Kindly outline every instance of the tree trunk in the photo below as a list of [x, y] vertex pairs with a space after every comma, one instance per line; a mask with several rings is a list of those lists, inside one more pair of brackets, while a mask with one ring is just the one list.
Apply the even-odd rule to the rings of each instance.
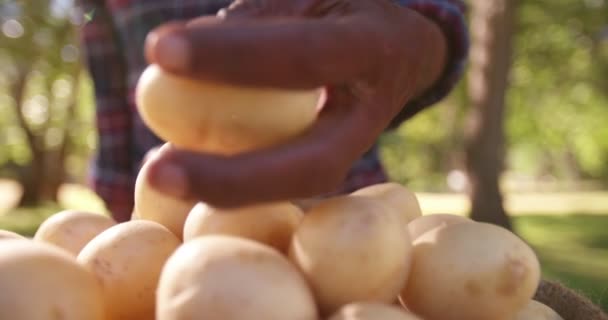
[[[24, 207], [29, 207], [38, 206], [48, 202], [57, 202], [58, 192], [60, 187], [65, 180], [66, 175], [65, 162], [69, 140], [67, 136], [68, 131], [75, 115], [76, 94], [72, 97], [73, 101], [69, 104], [64, 125], [62, 129], [64, 137], [61, 145], [52, 150], [48, 150], [44, 142], [44, 136], [51, 127], [49, 124], [42, 129], [42, 132], [36, 133], [30, 128], [22, 112], [22, 108], [27, 80], [28, 71], [23, 70], [14, 85], [12, 93], [16, 101], [15, 108], [18, 124], [25, 134], [27, 144], [31, 153], [31, 161], [19, 170], [18, 179], [23, 188], [23, 193], [17, 206]], [[76, 75], [73, 86], [73, 92], [76, 93], [79, 77]], [[76, 72], [80, 72], [80, 68], [76, 68]], [[55, 99], [51, 99], [52, 104]]]
[[504, 144], [503, 120], [506, 91], [511, 60], [511, 36], [513, 31], [515, 0], [473, 0], [472, 5], [472, 15], [471, 26], [472, 44], [468, 90], [472, 109], [469, 115], [466, 149], [466, 164], [470, 183], [471, 211], [471, 218], [477, 221], [492, 223], [512, 230], [511, 224], [504, 208], [499, 182], [504, 160]]
[[23, 188], [23, 193], [19, 202], [18, 207], [30, 207], [39, 206], [50, 199], [44, 199], [41, 196], [42, 186], [40, 182], [40, 177], [43, 171], [43, 164], [39, 161], [32, 161], [28, 166], [24, 167], [21, 171], [20, 182]]
[[66, 180], [67, 176], [66, 167], [66, 159], [71, 146], [71, 141], [69, 135], [69, 130], [73, 127], [76, 115], [76, 109], [78, 101], [80, 80], [81, 78], [82, 66], [79, 64], [75, 69], [73, 76], [72, 86], [70, 102], [67, 107], [63, 128], [61, 128], [63, 138], [61, 144], [55, 149], [47, 151], [46, 164], [46, 169], [47, 175], [43, 187], [42, 196], [47, 197], [52, 196], [54, 201], [56, 201], [59, 189]]
[[38, 180], [43, 173], [43, 153], [41, 151], [38, 138], [29, 127], [21, 110], [25, 96], [25, 90], [30, 70], [26, 67], [20, 67], [18, 76], [12, 87], [12, 93], [15, 103], [15, 112], [17, 121], [25, 135], [28, 146], [31, 151], [32, 157], [31, 161], [28, 165], [20, 170], [18, 175], [19, 181], [23, 188], [23, 193], [18, 206], [35, 206], [41, 203], [38, 195], [40, 187]]

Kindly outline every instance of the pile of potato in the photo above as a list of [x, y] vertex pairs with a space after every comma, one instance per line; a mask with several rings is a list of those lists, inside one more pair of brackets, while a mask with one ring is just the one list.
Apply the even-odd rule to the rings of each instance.
[[[391, 183], [372, 185], [347, 195], [335, 196], [320, 200], [305, 209], [289, 201], [265, 203], [232, 209], [217, 208], [204, 203], [189, 203], [166, 197], [150, 188], [145, 164], [136, 180], [135, 210], [132, 221], [118, 223], [104, 215], [70, 210], [57, 213], [43, 223], [32, 240], [9, 232], [0, 232], [0, 319], [25, 320], [402, 320], [561, 320], [554, 311], [532, 299], [540, 280], [540, 266], [536, 255], [526, 243], [509, 231], [499, 227], [448, 214], [422, 214], [416, 196], [402, 185]], [[221, 146], [228, 153], [257, 147], [261, 144], [220, 144], [207, 141], [205, 145]], [[246, 133], [266, 130], [266, 126], [250, 126]], [[290, 121], [310, 121], [311, 117], [292, 117]], [[295, 133], [290, 131], [274, 140], [273, 144]], [[177, 96], [184, 87], [176, 86], [174, 92]], [[164, 77], [156, 69], [151, 77]], [[214, 121], [242, 119], [236, 116]]]
[[[540, 279], [539, 261], [530, 247], [516, 236], [503, 228], [448, 214], [422, 214], [413, 193], [397, 183], [386, 183], [363, 188], [349, 195], [337, 196], [321, 200], [305, 212], [291, 202], [278, 202], [227, 210], [198, 203], [185, 212], [162, 203], [164, 198], [136, 198], [159, 208], [152, 213], [139, 212], [134, 220], [118, 224], [104, 215], [68, 210], [53, 215], [42, 224], [32, 240], [7, 232], [0, 233], [0, 319], [91, 319], [150, 319], [165, 320], [198, 319], [235, 320], [239, 319], [350, 320], [465, 319], [544, 320], [562, 319], [546, 306], [531, 300]], [[160, 223], [149, 218], [166, 217]]]

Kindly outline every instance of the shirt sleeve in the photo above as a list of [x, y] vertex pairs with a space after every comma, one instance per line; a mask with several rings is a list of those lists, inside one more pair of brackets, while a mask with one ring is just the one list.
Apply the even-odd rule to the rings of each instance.
[[425, 92], [420, 96], [413, 100], [409, 101], [399, 114], [395, 118], [389, 128], [395, 128], [404, 121], [412, 117], [424, 109], [438, 102], [447, 96], [462, 77], [468, 56], [468, 52], [470, 44], [468, 29], [465, 20], [465, 15], [466, 7], [463, 1], [457, 0], [396, 0], [399, 4], [414, 10], [438, 24], [447, 40], [448, 58], [446, 65], [439, 79]]
[[86, 18], [81, 31], [81, 41], [85, 53], [88, 70], [93, 82], [96, 108], [95, 112], [98, 137], [97, 149], [89, 175], [89, 183], [91, 187], [103, 200], [115, 219], [122, 221], [129, 219], [133, 207], [134, 181], [130, 155], [131, 145], [132, 115], [128, 102], [127, 74], [124, 60], [118, 39], [113, 26], [111, 15], [107, 9], [103, 0], [80, 0], [80, 8]]

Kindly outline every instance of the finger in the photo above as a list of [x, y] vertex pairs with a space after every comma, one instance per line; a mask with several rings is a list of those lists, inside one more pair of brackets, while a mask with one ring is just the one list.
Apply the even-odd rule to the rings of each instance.
[[[145, 40], [144, 53], [145, 57], [148, 62], [153, 62], [157, 60], [157, 57], [173, 57], [173, 60], [166, 58], [164, 60], [164, 67], [168, 69], [174, 69], [171, 64], [181, 65], [181, 61], [189, 58], [185, 57], [180, 57], [187, 48], [184, 48], [184, 43], [179, 41], [171, 43], [173, 38], [167, 36], [173, 33], [178, 32], [187, 26], [187, 22], [179, 21], [174, 21], [163, 24], [152, 32], [148, 33]], [[202, 24], [211, 17], [206, 16], [198, 19], [197, 23]], [[163, 38], [163, 45], [161, 46], [157, 45]], [[211, 19], [216, 19], [215, 17]]]
[[378, 45], [382, 38], [373, 32], [373, 28], [361, 18], [355, 17], [337, 19], [279, 19], [265, 20], [247, 19], [223, 20], [217, 17], [208, 17], [194, 25], [177, 28], [165, 28], [153, 32], [146, 43], [149, 60], [172, 72], [186, 76], [249, 86], [267, 86], [289, 88], [313, 88], [323, 85], [340, 84], [366, 73], [378, 62]]
[[215, 206], [228, 207], [241, 206], [261, 202], [307, 198], [333, 191], [342, 183], [353, 162], [371, 146], [382, 129], [368, 120], [363, 112], [351, 112], [346, 108], [331, 103], [310, 132], [289, 144], [277, 147], [270, 150], [263, 150], [228, 158], [218, 156], [197, 154], [173, 149], [162, 152], [152, 161], [149, 169], [151, 185], [161, 192], [183, 199], [203, 201]]
[[161, 147], [157, 146], [155, 147], [154, 147], [147, 152], [145, 154], [143, 158], [142, 163], [144, 163], [151, 159], [155, 153], [156, 154], [159, 150], [160, 148]]

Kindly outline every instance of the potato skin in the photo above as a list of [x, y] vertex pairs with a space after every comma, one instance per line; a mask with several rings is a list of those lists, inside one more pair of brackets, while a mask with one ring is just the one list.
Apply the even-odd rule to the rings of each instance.
[[360, 302], [356, 303], [352, 303], [344, 306], [329, 318], [328, 320], [422, 320], [415, 315], [408, 312], [401, 307], [379, 303]]
[[302, 211], [295, 205], [289, 202], [273, 202], [231, 209], [223, 209], [210, 206], [199, 202], [189, 213], [184, 226], [184, 241], [188, 241], [200, 236], [214, 234], [223, 234], [244, 237], [270, 246], [285, 254], [287, 253], [292, 237], [303, 216]]
[[564, 320], [557, 312], [546, 305], [538, 301], [534, 300], [530, 300], [528, 304], [521, 310], [517, 314], [514, 320]]
[[0, 241], [0, 319], [23, 320], [37, 319], [42, 320], [53, 320], [57, 319], [68, 320], [106, 320], [104, 310], [101, 288], [94, 275], [78, 264], [73, 256], [68, 252], [50, 244], [26, 239], [7, 239]]
[[452, 214], [428, 214], [415, 219], [411, 221], [408, 225], [408, 229], [410, 233], [412, 240], [415, 240], [423, 234], [437, 227], [447, 225], [458, 223], [469, 222], [475, 222], [465, 217]]
[[163, 269], [157, 293], [158, 304], [156, 320], [205, 320], [209, 319], [236, 320], [262, 319], [267, 320], [318, 320], [317, 310], [312, 293], [301, 274], [286, 258], [273, 248], [255, 241], [239, 237], [223, 235], [206, 235], [184, 243], [170, 258]]
[[409, 280], [401, 295], [402, 300], [408, 308], [423, 318], [449, 320], [464, 319], [474, 320], [493, 319], [510, 319], [533, 297], [540, 280], [540, 267], [538, 259], [534, 252], [525, 242], [509, 231], [495, 225], [484, 223], [472, 222], [441, 226], [425, 233], [413, 241], [413, 263]]
[[403, 219], [403, 224], [407, 224], [422, 215], [422, 211], [415, 193], [399, 183], [393, 182], [387, 182], [385, 183], [379, 183], [362, 188], [352, 193], [354, 195], [369, 196], [381, 201], [386, 205], [394, 209]]
[[19, 234], [11, 231], [5, 230], [0, 230], [0, 240], [19, 239], [26, 239], [26, 238]]
[[34, 240], [44, 242], [55, 245], [69, 252], [76, 257], [85, 245], [100, 233], [117, 224], [114, 220], [108, 216], [103, 215], [90, 212], [73, 210], [64, 210], [53, 215], [48, 218], [40, 225], [35, 234]]
[[307, 211], [292, 240], [289, 255], [291, 261], [297, 265], [307, 279], [314, 292], [323, 316], [329, 316], [345, 304], [360, 301], [391, 303], [395, 300], [407, 281], [411, 262], [411, 242], [407, 229], [401, 223], [402, 219], [380, 201], [369, 197], [352, 195], [334, 197], [320, 202]]
[[77, 260], [95, 275], [102, 285], [104, 301], [109, 319], [154, 319], [155, 299], [155, 292], [162, 267], [168, 258], [181, 243], [177, 237], [166, 228], [155, 222], [143, 220], [133, 220], [116, 225], [104, 231], [88, 243], [78, 255]]
[[306, 131], [316, 120], [323, 93], [322, 89], [306, 90], [282, 90], [267, 88], [236, 87], [231, 85], [183, 78], [167, 73], [158, 66], [153, 64], [146, 68], [139, 79], [136, 91], [136, 102], [143, 120], [162, 140], [172, 142], [176, 147], [196, 151], [223, 154], [233, 154], [272, 146], [286, 141]]
[[[188, 215], [196, 203], [196, 201], [184, 200], [166, 195], [152, 188], [148, 180], [149, 163], [145, 162], [139, 172], [135, 182], [134, 201], [134, 212], [131, 220], [149, 220], [160, 224], [167, 228], [178, 238], [182, 241], [183, 235], [184, 225]], [[169, 147], [166, 143], [163, 148]]]

